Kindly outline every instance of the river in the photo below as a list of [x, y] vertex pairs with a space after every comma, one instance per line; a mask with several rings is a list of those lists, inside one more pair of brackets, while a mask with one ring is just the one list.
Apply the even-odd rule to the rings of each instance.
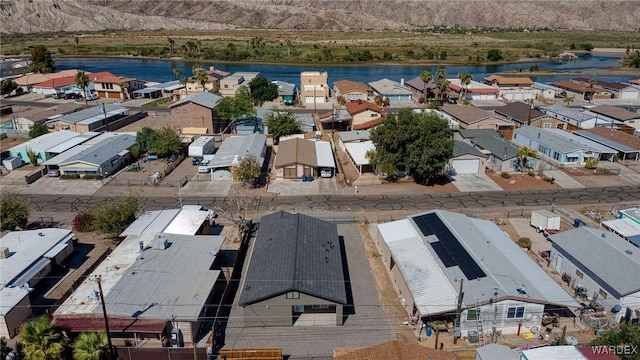
[[[301, 71], [328, 71], [330, 82], [345, 79], [367, 83], [385, 78], [397, 81], [403, 79], [408, 80], [417, 76], [424, 70], [430, 70], [434, 75], [439, 65], [331, 65], [240, 64], [220, 64], [213, 62], [202, 61], [201, 65], [205, 68], [212, 66], [231, 73], [242, 71], [251, 72], [259, 72], [269, 80], [279, 80], [299, 84]], [[147, 59], [132, 57], [92, 57], [88, 58], [56, 58], [56, 70], [77, 69], [91, 72], [108, 71], [116, 75], [141, 79], [147, 81], [167, 82], [175, 79], [172, 69], [177, 67], [181, 69], [183, 76], [191, 75], [194, 61], [187, 61], [171, 59]], [[535, 63], [542, 70], [553, 70], [559, 72], [590, 72], [619, 66], [619, 56], [607, 55], [579, 55], [576, 61], [564, 62], [543, 62]], [[470, 72], [477, 81], [491, 74], [522, 69], [527, 70], [534, 63], [513, 63], [509, 64], [473, 66], [463, 65], [445, 65], [451, 79], [457, 77], [458, 72], [465, 71]], [[640, 71], [633, 76], [603, 75], [550, 74], [530, 77], [536, 81], [548, 83], [581, 76], [609, 82], [625, 81], [640, 77]]]

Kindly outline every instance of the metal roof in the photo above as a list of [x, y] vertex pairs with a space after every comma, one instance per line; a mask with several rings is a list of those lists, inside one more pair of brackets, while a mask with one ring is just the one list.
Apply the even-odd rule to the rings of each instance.
[[[41, 259], [43, 259], [45, 254], [60, 243], [66, 243], [72, 239], [74, 235], [70, 230], [54, 228], [45, 228], [47, 229], [15, 231], [8, 233], [0, 239], [0, 247], [5, 247], [9, 249], [10, 255], [9, 257], [0, 261], [0, 286], [13, 284], [18, 276], [26, 272]], [[19, 286], [24, 284], [15, 284]]]
[[520, 360], [520, 356], [517, 351], [512, 349], [507, 346], [495, 343], [491, 343], [480, 347], [476, 349], [476, 354], [480, 357], [476, 360]]
[[141, 215], [126, 229], [119, 235], [122, 237], [131, 235], [155, 233], [162, 232], [171, 234], [194, 235], [206, 220], [209, 215], [209, 210], [199, 210], [188, 208], [173, 209], [150, 211], [146, 211]]
[[533, 82], [533, 83], [531, 86], [532, 88], [540, 90], [548, 90], [561, 91], [562, 89], [555, 87], [551, 85], [537, 82]]
[[527, 360], [547, 360], [551, 359], [558, 360], [567, 360], [584, 359], [583, 355], [580, 352], [575, 346], [563, 345], [565, 346], [547, 346], [539, 347], [534, 349], [524, 350], [522, 353], [522, 359]]
[[553, 132], [548, 129], [525, 126], [526, 127], [521, 127], [514, 130], [514, 141], [515, 141], [525, 146], [529, 146], [526, 140], [521, 141], [520, 137], [535, 141], [541, 145], [560, 153], [568, 153], [576, 151], [585, 151], [598, 152], [598, 150], [581, 142], [568, 140], [567, 137], [561, 135]]
[[76, 146], [85, 142], [90, 139], [99, 135], [99, 133], [93, 132], [86, 132], [88, 133], [83, 133], [70, 139], [51, 148], [47, 152], [60, 154]]
[[174, 108], [181, 105], [188, 103], [194, 103], [207, 108], [212, 109], [215, 107], [222, 98], [221, 96], [213, 94], [207, 91], [205, 91], [196, 95], [187, 97], [176, 102], [170, 105], [170, 108]]
[[365, 141], [370, 139], [370, 134], [368, 130], [357, 130], [359, 131], [354, 131], [338, 132], [338, 136], [342, 141], [344, 143], [355, 141]]
[[295, 84], [290, 83], [282, 81], [272, 81], [272, 83], [278, 86], [278, 95], [282, 96], [285, 95], [293, 95], [295, 92]]
[[572, 132], [576, 135], [616, 150], [619, 152], [628, 153], [634, 153], [640, 151], [640, 149], [635, 149], [631, 147], [616, 141], [598, 135], [586, 130], [579, 130]]
[[612, 289], [620, 295], [624, 295], [640, 290], [640, 249], [612, 232], [586, 227], [581, 227], [549, 236], [553, 243], [552, 247], [568, 258], [564, 261], [572, 261], [583, 266], [594, 274], [593, 280], [605, 287]]
[[398, 82], [385, 78], [380, 80], [371, 82], [368, 85], [375, 91], [380, 94], [384, 96], [405, 95], [411, 95], [412, 91]]
[[266, 143], [266, 136], [258, 133], [244, 136], [232, 136], [226, 139], [215, 154], [209, 164], [209, 167], [213, 169], [220, 168], [228, 168], [236, 164], [244, 157], [249, 155], [253, 155], [261, 166], [264, 160], [262, 153]]
[[123, 151], [129, 149], [136, 141], [136, 137], [137, 136], [125, 133], [117, 133], [119, 135], [104, 139], [100, 142], [88, 148], [81, 151], [73, 156], [69, 157], [66, 161], [59, 163], [60, 166], [64, 166], [79, 162], [96, 166], [100, 166], [114, 157]]
[[42, 270], [51, 264], [50, 259], [44, 257], [37, 260], [36, 262], [32, 263], [28, 269], [13, 280], [11, 281], [10, 286], [15, 286], [22, 287], [29, 283], [29, 281], [42, 272]]
[[117, 104], [104, 104], [96, 106], [72, 113], [63, 116], [52, 120], [47, 121], [47, 123], [60, 121], [72, 124], [81, 124], [88, 125], [100, 121], [102, 121], [106, 118], [123, 113], [130, 110]]
[[618, 151], [609, 147], [584, 137], [579, 136], [561, 129], [545, 129], [566, 139], [566, 141], [580, 143], [585, 145], [594, 149], [601, 154], [614, 154]]
[[45, 134], [15, 146], [8, 150], [11, 151], [18, 151], [24, 148], [30, 148], [37, 152], [39, 151], [46, 152], [50, 149], [75, 137], [79, 135], [79, 133], [73, 131], [65, 130], [58, 131]]
[[355, 143], [348, 143], [344, 144], [347, 152], [356, 165], [367, 165], [370, 163], [368, 158], [366, 156], [367, 151], [375, 150], [375, 146], [371, 140], [363, 142]]
[[316, 141], [315, 144], [316, 148], [317, 166], [319, 167], [323, 167], [336, 168], [333, 152], [331, 148], [331, 144], [326, 141]]
[[518, 147], [511, 142], [504, 139], [500, 135], [496, 130], [490, 129], [460, 129], [459, 132], [462, 137], [466, 139], [470, 139], [477, 146], [482, 149], [489, 151], [494, 157], [504, 161], [516, 157], [518, 152]]
[[558, 119], [568, 121], [572, 121], [578, 124], [587, 121], [595, 119], [597, 116], [580, 108], [572, 108], [557, 104], [552, 105], [543, 107], [540, 107], [540, 110]]
[[190, 209], [186, 209], [182, 208], [174, 219], [161, 231], [164, 233], [171, 234], [192, 235], [196, 235], [199, 230], [209, 217], [209, 212], [200, 210]]
[[[623, 237], [627, 238], [635, 236], [640, 235], [640, 224], [639, 224], [628, 218], [619, 219], [604, 221], [600, 224], [610, 229]], [[640, 246], [640, 243], [635, 245]]]
[[343, 256], [336, 224], [301, 214], [295, 214], [281, 211], [261, 218], [244, 281], [241, 287], [240, 305], [248, 305], [275, 297], [291, 291], [295, 291], [341, 304], [347, 304], [347, 298], [343, 268]]

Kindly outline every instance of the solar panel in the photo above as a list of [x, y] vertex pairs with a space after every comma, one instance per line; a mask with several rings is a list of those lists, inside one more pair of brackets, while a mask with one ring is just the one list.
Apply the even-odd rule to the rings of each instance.
[[471, 280], [479, 278], [486, 277], [486, 274], [474, 260], [441, 220], [434, 212], [426, 215], [415, 217], [414, 221], [424, 236], [435, 235], [439, 241], [429, 243], [434, 251], [440, 259], [445, 267], [458, 266], [467, 279]]

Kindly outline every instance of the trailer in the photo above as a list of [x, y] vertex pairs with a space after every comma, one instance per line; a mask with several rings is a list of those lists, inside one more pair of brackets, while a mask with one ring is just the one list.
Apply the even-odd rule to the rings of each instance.
[[548, 210], [534, 210], [531, 214], [531, 218], [530, 222], [531, 226], [535, 228], [538, 232], [542, 232], [546, 231], [551, 232], [557, 232], [560, 228], [561, 216]]
[[208, 155], [213, 153], [215, 149], [215, 138], [212, 136], [200, 136], [189, 145], [188, 152], [188, 156], [195, 159], [203, 159], [204, 155]]

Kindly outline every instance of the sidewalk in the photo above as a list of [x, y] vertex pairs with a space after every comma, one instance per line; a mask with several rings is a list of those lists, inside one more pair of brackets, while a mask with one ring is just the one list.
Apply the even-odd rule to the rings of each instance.
[[584, 188], [584, 186], [577, 181], [572, 178], [561, 170], [545, 170], [544, 175], [555, 178], [555, 183], [566, 189], [569, 188]]

